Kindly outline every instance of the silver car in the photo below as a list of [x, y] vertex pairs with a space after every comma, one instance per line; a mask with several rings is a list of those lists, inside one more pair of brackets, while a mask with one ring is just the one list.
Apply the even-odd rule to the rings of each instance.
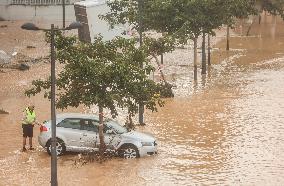
[[[87, 114], [71, 113], [66, 113], [62, 114], [57, 114], [56, 123], [56, 132], [57, 142], [56, 146], [57, 154], [60, 155], [64, 154], [67, 151], [80, 152], [93, 151], [97, 151], [100, 143], [98, 131], [99, 121], [99, 117], [96, 115]], [[108, 148], [115, 150], [119, 156], [126, 158], [135, 158], [142, 157], [146, 155], [151, 155], [157, 153], [157, 146], [156, 139], [151, 135], [135, 131], [129, 131], [124, 127], [119, 124], [113, 120], [107, 119], [104, 124], [104, 139], [106, 144]], [[51, 121], [46, 121], [40, 128], [40, 135], [38, 136], [38, 140], [41, 146], [47, 149], [47, 151], [50, 155], [51, 151]]]

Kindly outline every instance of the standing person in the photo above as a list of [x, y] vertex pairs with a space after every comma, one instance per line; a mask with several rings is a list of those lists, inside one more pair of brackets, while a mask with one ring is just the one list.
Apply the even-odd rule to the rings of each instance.
[[24, 110], [23, 115], [23, 120], [22, 124], [23, 132], [23, 147], [22, 151], [25, 152], [27, 150], [25, 146], [26, 146], [26, 138], [29, 137], [29, 150], [34, 150], [33, 146], [32, 148], [33, 129], [34, 125], [36, 122], [36, 115], [34, 109], [34, 105], [30, 105]]

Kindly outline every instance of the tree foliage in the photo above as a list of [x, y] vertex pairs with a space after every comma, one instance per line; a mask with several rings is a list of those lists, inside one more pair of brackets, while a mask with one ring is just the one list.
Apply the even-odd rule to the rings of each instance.
[[237, 18], [246, 18], [250, 15], [254, 15], [257, 14], [257, 10], [255, 4], [255, 0], [226, 0], [227, 5], [225, 6], [228, 7], [226, 14], [229, 16], [226, 18], [228, 23], [234, 23], [234, 19]]
[[119, 24], [126, 24], [130, 25], [134, 29], [138, 30], [139, 26], [139, 23], [142, 22], [143, 24], [142, 28], [142, 32], [144, 32], [152, 29], [152, 25], [153, 21], [152, 21], [154, 9], [156, 8], [155, 5], [157, 1], [153, 0], [146, 0], [148, 1], [140, 0], [109, 0], [111, 1], [107, 1], [107, 4], [110, 8], [110, 12], [104, 15], [101, 15], [101, 18], [107, 21], [110, 25], [112, 27]]
[[[137, 109], [136, 103], [140, 102], [144, 102], [147, 108], [153, 111], [157, 111], [156, 103], [162, 106], [162, 102], [157, 95], [157, 84], [147, 77], [154, 68], [149, 63], [149, 59], [150, 51], [147, 47], [137, 48], [135, 40], [118, 37], [110, 41], [103, 41], [101, 36], [96, 38], [93, 43], [78, 43], [75, 37], [65, 37], [61, 34], [57, 34], [56, 39], [57, 57], [59, 62], [65, 64], [64, 69], [58, 74], [57, 83], [58, 96], [57, 103], [57, 107], [63, 109], [69, 106], [73, 107], [77, 107], [81, 104], [88, 106], [95, 104], [111, 110], [113, 116], [117, 116], [116, 105], [129, 108], [131, 112], [136, 113]], [[33, 95], [42, 91], [50, 89], [50, 79], [46, 80], [37, 80], [33, 81], [33, 88], [26, 91], [26, 95]], [[50, 97], [49, 91], [45, 91], [45, 96]], [[140, 68], [142, 63], [143, 68]]]
[[[138, 103], [144, 103], [145, 106], [152, 111], [157, 111], [157, 106], [163, 106], [163, 102], [160, 98], [159, 90], [160, 86], [148, 78], [148, 74], [155, 69], [149, 64], [149, 50], [145, 47], [136, 47], [136, 43], [135, 39], [127, 39], [118, 37], [110, 41], [103, 41], [101, 37], [96, 37], [93, 43], [86, 43], [78, 42], [75, 37], [66, 37], [57, 31], [56, 38], [57, 60], [64, 65], [63, 70], [58, 73], [56, 82], [57, 92], [57, 108], [65, 109], [69, 106], [76, 107], [80, 105], [84, 105], [88, 107], [94, 105], [98, 105], [100, 114], [100, 125], [99, 129], [101, 145], [100, 149], [104, 150], [105, 146], [103, 140], [103, 122], [102, 113], [104, 108], [110, 109], [113, 117], [117, 117], [117, 107], [127, 108], [130, 116], [138, 112]], [[28, 96], [34, 95], [43, 91], [45, 96], [50, 98], [50, 78], [46, 80], [36, 80], [32, 82], [33, 87], [25, 92]]]
[[[140, 22], [142, 22], [143, 31], [152, 30], [170, 35], [177, 39], [179, 43], [184, 44], [190, 39], [195, 41], [203, 32], [211, 35], [215, 34], [214, 30], [221, 27], [224, 24], [233, 25], [235, 18], [244, 18], [256, 12], [255, 5], [255, 0], [149, 0], [145, 1], [139, 0], [113, 0], [108, 2], [108, 6], [110, 7], [111, 11], [102, 17], [109, 22], [112, 26], [116, 24], [126, 24], [133, 25], [136, 30]], [[140, 4], [142, 8], [138, 9]], [[196, 65], [196, 58], [195, 61], [195, 69]]]
[[166, 36], [157, 38], [149, 37], [144, 36], [143, 43], [146, 45], [143, 47], [147, 48], [148, 52], [153, 56], [154, 55], [160, 55], [164, 53], [171, 52], [175, 49], [175, 45], [176, 43], [174, 38], [168, 35]]
[[272, 14], [273, 15], [280, 15], [284, 20], [284, 0], [256, 0], [256, 4], [260, 6], [260, 11], [264, 11], [263, 10], [268, 12]]
[[[110, 7], [111, 11], [102, 17], [106, 20], [113, 26], [117, 24], [124, 24], [128, 23], [137, 29], [140, 17], [143, 23], [143, 31], [152, 30], [159, 32], [166, 32], [172, 34], [177, 34], [181, 37], [188, 38], [188, 36], [192, 38], [198, 36], [203, 32], [214, 34], [214, 29], [218, 28], [224, 24], [232, 24], [235, 18], [244, 18], [251, 14], [256, 13], [255, 4], [255, 0], [149, 0], [145, 1], [139, 0], [113, 0], [108, 2], [108, 6]], [[142, 10], [139, 15], [138, 3], [142, 3]], [[275, 0], [279, 2], [283, 0]]]

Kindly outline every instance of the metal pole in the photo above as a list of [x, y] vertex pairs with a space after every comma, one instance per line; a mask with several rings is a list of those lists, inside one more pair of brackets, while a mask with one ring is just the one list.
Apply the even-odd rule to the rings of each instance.
[[58, 185], [57, 178], [57, 162], [56, 143], [56, 119], [55, 100], [55, 83], [56, 79], [55, 74], [55, 43], [54, 24], [51, 24], [51, 125], [52, 134], [51, 145], [51, 184], [52, 186], [56, 186]]
[[65, 28], [65, 0], [62, 0], [63, 16], [63, 28]]

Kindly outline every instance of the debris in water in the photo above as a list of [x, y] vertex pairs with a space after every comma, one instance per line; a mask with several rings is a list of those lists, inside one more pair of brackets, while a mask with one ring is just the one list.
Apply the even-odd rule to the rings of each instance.
[[9, 112], [4, 110], [4, 109], [1, 108], [0, 110], [0, 114], [9, 114]]

